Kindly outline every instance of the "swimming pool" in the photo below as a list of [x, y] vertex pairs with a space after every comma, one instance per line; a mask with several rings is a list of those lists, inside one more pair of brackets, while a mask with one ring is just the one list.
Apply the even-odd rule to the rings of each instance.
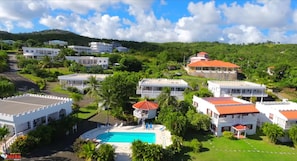
[[155, 133], [151, 133], [135, 132], [106, 132], [108, 133], [104, 133], [97, 136], [96, 139], [99, 139], [103, 142], [114, 142], [127, 143], [131, 143], [135, 140], [140, 140], [143, 142], [151, 143], [155, 143], [156, 141], [156, 137]]

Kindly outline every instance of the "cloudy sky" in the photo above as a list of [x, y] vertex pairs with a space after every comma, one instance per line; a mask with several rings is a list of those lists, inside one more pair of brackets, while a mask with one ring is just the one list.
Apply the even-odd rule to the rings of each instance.
[[297, 43], [297, 0], [199, 0], [93, 0], [0, 0], [0, 30], [16, 33], [20, 33], [45, 30], [46, 29], [59, 29], [71, 31], [78, 34], [91, 37], [98, 38], [155, 42], [179, 42], [216, 41], [228, 43], [254, 43], [270, 41], [284, 43]]

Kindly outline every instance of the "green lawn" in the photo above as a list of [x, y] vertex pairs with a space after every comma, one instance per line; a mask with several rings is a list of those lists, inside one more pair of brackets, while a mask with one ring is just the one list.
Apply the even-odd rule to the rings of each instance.
[[64, 75], [73, 74], [73, 72], [69, 71], [69, 69], [64, 67], [60, 67], [58, 68], [48, 68], [48, 70], [49, 70], [54, 73], [54, 72], [58, 72]]
[[78, 118], [81, 119], [88, 119], [93, 116], [98, 112], [97, 107], [97, 106], [91, 104], [85, 107], [83, 107], [79, 109]]
[[[198, 138], [203, 144], [203, 152], [199, 153], [193, 153], [189, 145], [189, 141], [185, 141], [184, 144], [185, 147], [183, 151], [183, 155], [180, 160], [185, 160], [190, 159], [194, 161], [254, 161], [291, 161], [296, 160], [297, 154], [297, 150], [289, 146], [283, 145], [275, 145], [266, 141], [265, 137], [258, 137], [258, 140], [249, 138], [238, 140], [230, 140], [226, 138], [222, 137], [212, 137], [211, 139], [209, 135], [199, 135]], [[260, 139], [265, 138], [262, 140]]]
[[17, 73], [20, 75], [34, 82], [37, 82], [43, 80], [42, 78], [35, 76], [31, 74], [23, 74]]

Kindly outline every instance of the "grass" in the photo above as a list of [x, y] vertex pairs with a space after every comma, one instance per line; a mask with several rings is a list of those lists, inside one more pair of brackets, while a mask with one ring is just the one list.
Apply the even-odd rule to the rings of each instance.
[[232, 140], [222, 137], [213, 137], [210, 135], [201, 135], [196, 134], [192, 134], [191, 138], [198, 138], [198, 140], [202, 142], [203, 146], [203, 151], [199, 153], [195, 153], [191, 151], [190, 145], [190, 141], [185, 141], [184, 144], [185, 148], [183, 149], [183, 153], [180, 157], [180, 160], [190, 159], [194, 161], [245, 161], [257, 160], [258, 161], [288, 161], [295, 160], [297, 156], [297, 150], [289, 146], [283, 145], [276, 145], [268, 142], [265, 136], [254, 137], [258, 139], [249, 138], [238, 140]]
[[89, 104], [88, 106], [80, 108], [78, 114], [78, 118], [81, 119], [88, 119], [95, 115], [96, 113], [97, 115], [98, 110], [96, 105], [92, 104]]
[[42, 78], [35, 76], [31, 74], [23, 74], [17, 73], [20, 75], [34, 82], [37, 82], [43, 80]]
[[53, 86], [53, 84], [49, 85], [49, 88], [52, 92], [57, 93], [64, 94], [70, 97], [71, 93], [71, 92], [66, 90], [61, 87], [62, 86], [57, 83], [56, 82]]
[[60, 67], [58, 68], [49, 68], [47, 69], [53, 73], [56, 72], [62, 73], [60, 74], [64, 75], [73, 74], [73, 72], [69, 71], [69, 69], [65, 67]]

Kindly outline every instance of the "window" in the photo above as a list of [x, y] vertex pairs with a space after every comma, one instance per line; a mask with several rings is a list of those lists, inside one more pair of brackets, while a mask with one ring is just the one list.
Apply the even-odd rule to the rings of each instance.
[[272, 120], [273, 120], [274, 115], [271, 113], [269, 113], [269, 119]]
[[248, 124], [245, 126], [249, 129], [253, 129], [253, 124]]

